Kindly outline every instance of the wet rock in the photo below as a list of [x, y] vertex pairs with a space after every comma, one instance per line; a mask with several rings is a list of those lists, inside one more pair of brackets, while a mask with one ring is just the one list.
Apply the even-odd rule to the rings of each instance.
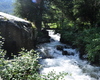
[[84, 59], [83, 55], [85, 55], [85, 51], [84, 47], [81, 47], [79, 51], [80, 52], [79, 55], [80, 59]]
[[4, 13], [0, 12], [0, 30], [1, 34], [0, 35], [4, 38], [5, 38], [4, 44], [3, 48], [7, 51], [6, 57], [12, 58], [10, 57], [12, 57], [11, 54], [12, 52], [14, 55], [18, 55], [18, 53], [21, 49], [22, 48], [24, 47], [25, 48], [28, 50], [33, 49], [35, 44], [34, 41], [35, 40], [33, 32], [34, 32], [34, 31], [30, 22], [27, 21], [17, 17]]
[[69, 48], [67, 49], [71, 48], [71, 46], [65, 45], [64, 48]]
[[62, 51], [62, 55], [71, 55], [66, 51]]
[[42, 31], [38, 33], [37, 40], [36, 39], [37, 44], [50, 42], [50, 37], [48, 33], [48, 30], [47, 32], [44, 28], [43, 30], [40, 30]]
[[47, 37], [38, 37], [36, 41], [37, 43], [37, 44], [50, 42], [50, 37], [49, 36]]
[[51, 42], [55, 41], [55, 40], [51, 38], [50, 41]]
[[59, 45], [57, 45], [56, 48], [57, 50], [61, 50], [62, 51], [63, 50], [63, 46]]
[[41, 32], [45, 35], [43, 36], [48, 36], [49, 35], [48, 31], [45, 30], [47, 29], [42, 29]]
[[73, 52], [63, 51], [62, 50], [62, 55], [73, 55], [74, 57], [74, 53]]
[[72, 52], [69, 54], [74, 56], [74, 53]]
[[74, 49], [78, 47], [76, 45], [72, 45], [72, 49]]

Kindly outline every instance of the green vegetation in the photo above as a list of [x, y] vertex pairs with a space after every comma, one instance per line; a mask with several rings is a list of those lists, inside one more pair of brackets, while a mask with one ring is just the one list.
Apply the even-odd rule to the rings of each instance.
[[[57, 28], [57, 31], [55, 32], [59, 32], [61, 35], [61, 41], [67, 44], [68, 43], [75, 46], [80, 50], [82, 49], [83, 53], [88, 55], [88, 60], [93, 63], [100, 65], [100, 0], [59, 0], [41, 0], [41, 3], [39, 4], [34, 3], [30, 0], [16, 0], [15, 7], [15, 14], [20, 17], [24, 18], [34, 23], [37, 29], [40, 30], [41, 30], [42, 26], [44, 28], [49, 28], [47, 27], [53, 28]], [[48, 74], [47, 75], [43, 75], [39, 74], [39, 68], [40, 70], [42, 66], [40, 65], [38, 61], [40, 58], [38, 53], [37, 53], [33, 50], [28, 51], [24, 49], [21, 51], [19, 57], [14, 56], [16, 57], [15, 58], [11, 60], [8, 60], [4, 59], [4, 57], [5, 53], [7, 52], [1, 49], [2, 45], [2, 40], [0, 43], [0, 76], [5, 80], [55, 80], [62, 79], [68, 73], [63, 73], [55, 74], [55, 71], [52, 71]], [[44, 34], [40, 33], [38, 35], [40, 36]]]
[[[41, 6], [40, 8], [41, 4], [36, 4], [31, 1], [33, 0], [16, 0], [15, 5], [14, 14], [22, 18], [24, 18], [32, 22], [34, 22], [34, 23], [38, 30], [42, 29], [41, 28], [42, 22], [41, 23], [42, 19], [42, 10]], [[26, 5], [26, 3], [27, 3], [27, 4]]]
[[[40, 53], [37, 53], [33, 50], [28, 51], [24, 49], [22, 49], [22, 51], [20, 53], [19, 57], [14, 56], [14, 59], [10, 60], [4, 59], [5, 54], [6, 52], [0, 48], [0, 75], [3, 80], [54, 80], [63, 79], [66, 74], [67, 76], [67, 73], [62, 72], [58, 74], [57, 75], [55, 71], [52, 71], [46, 75], [39, 74], [39, 69], [43, 68], [42, 67], [39, 63], [38, 59], [39, 60], [40, 59], [39, 54]], [[3, 43], [2, 44], [2, 40], [0, 46], [1, 47]]]
[[100, 15], [99, 10], [100, 12], [100, 0], [91, 0], [93, 1], [87, 0], [54, 0], [56, 1], [50, 0], [51, 1], [55, 4], [53, 5], [55, 5], [61, 10], [65, 17], [71, 21], [72, 21], [76, 24], [79, 24], [90, 23], [91, 27], [93, 27], [94, 25], [94, 28], [97, 23], [98, 25]]
[[[100, 35], [99, 37], [100, 33], [100, 28], [99, 30], [100, 24], [100, 18], [99, 20], [100, 14], [100, 0], [91, 0], [93, 1], [85, 0], [57, 0], [53, 1], [55, 0], [50, 0], [59, 10], [57, 11], [63, 14], [62, 16], [60, 15], [58, 16], [61, 16], [61, 19], [56, 21], [58, 30], [55, 32], [59, 32], [61, 35], [61, 41], [67, 44], [69, 43], [70, 44], [77, 47], [80, 50], [82, 50], [80, 54], [82, 54], [80, 55], [86, 54], [88, 55], [88, 59], [89, 61], [100, 65], [100, 39], [99, 41]], [[55, 13], [54, 16], [56, 16]]]
[[[99, 44], [100, 40], [99, 39], [100, 31], [99, 26], [100, 28], [100, 0], [66, 0], [41, 0], [40, 4], [36, 3], [32, 3], [31, 0], [16, 0], [16, 2], [15, 13], [21, 17], [26, 18], [26, 19], [31, 21], [35, 23], [36, 28], [39, 30], [41, 30], [42, 26], [44, 28], [48, 28], [48, 27], [52, 28], [56, 28], [59, 30], [55, 31], [61, 33], [61, 40], [66, 43], [69, 43], [76, 46], [77, 48], [85, 50], [83, 52], [87, 54], [88, 54], [88, 58], [90, 62], [94, 62], [98, 64], [100, 64], [100, 48]], [[28, 4], [23, 4], [26, 3]]]
[[83, 53], [88, 55], [88, 57], [89, 61], [100, 65], [100, 28], [97, 28], [85, 29], [81, 31], [78, 31], [73, 28], [68, 28], [70, 29], [66, 29], [64, 32], [64, 30], [60, 31], [61, 35], [61, 39], [64, 40], [62, 42], [71, 44], [72, 46], [76, 46], [79, 50], [83, 49], [84, 50]]

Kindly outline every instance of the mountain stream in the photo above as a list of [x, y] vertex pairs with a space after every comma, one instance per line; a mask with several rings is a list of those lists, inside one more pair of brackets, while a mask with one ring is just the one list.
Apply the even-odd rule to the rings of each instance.
[[[62, 72], [66, 72], [69, 74], [65, 76], [64, 79], [61, 80], [100, 80], [100, 67], [90, 65], [90, 63], [89, 62], [85, 60], [81, 60], [79, 57], [79, 51], [78, 53], [77, 49], [72, 49], [71, 46], [66, 45], [59, 42], [60, 38], [60, 34], [54, 34], [54, 31], [49, 30], [51, 31], [49, 31], [49, 35], [51, 38], [51, 42], [49, 43], [39, 44], [38, 46], [38, 50], [40, 51], [42, 59], [41, 58], [40, 62], [43, 66], [43, 69], [40, 70], [41, 75], [42, 74], [46, 74], [53, 70], [57, 72], [56, 73]], [[58, 51], [57, 46], [62, 46], [63, 48], [63, 50], [61, 50], [59, 50]], [[62, 53], [63, 51], [66, 52], [68, 52], [69, 55], [62, 55]]]

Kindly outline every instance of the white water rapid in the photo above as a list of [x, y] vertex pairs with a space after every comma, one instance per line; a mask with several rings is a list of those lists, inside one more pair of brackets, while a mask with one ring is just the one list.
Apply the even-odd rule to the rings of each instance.
[[[79, 53], [76, 49], [68, 48], [71, 47], [66, 45], [59, 42], [60, 36], [60, 34], [54, 34], [54, 32], [53, 31], [49, 31], [49, 34], [51, 38], [51, 42], [50, 43], [46, 43], [38, 45], [39, 48], [37, 49], [40, 50], [40, 51], [42, 55], [41, 55], [43, 58], [40, 63], [43, 65], [43, 69], [41, 69], [40, 73], [42, 74], [46, 74], [53, 70], [57, 72], [56, 73], [62, 72], [66, 72], [69, 74], [65, 76], [64, 79], [58, 79], [61, 80], [100, 80], [100, 67], [90, 65], [88, 61], [84, 60], [81, 60], [79, 57]], [[62, 55], [62, 51], [62, 50], [57, 50], [57, 48], [56, 48], [58, 45], [61, 46], [65, 47], [63, 48], [63, 51], [67, 51], [70, 54], [74, 54], [72, 55]], [[63, 46], [67, 46], [68, 47], [66, 47]]]

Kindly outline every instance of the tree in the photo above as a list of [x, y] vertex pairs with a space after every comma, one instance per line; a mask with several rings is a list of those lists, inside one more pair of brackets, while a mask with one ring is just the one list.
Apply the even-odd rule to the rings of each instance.
[[40, 0], [40, 3], [39, 0], [37, 0], [36, 4], [35, 1], [36, 0], [30, 1], [32, 0], [23, 0], [19, 1], [21, 0], [16, 0], [15, 7], [15, 14], [19, 16], [19, 17], [26, 18], [26, 19], [31, 21], [34, 22], [35, 25], [40, 32], [42, 26], [42, 22], [43, 22], [45, 27], [49, 26], [48, 25], [48, 23], [54, 23], [60, 20], [62, 16], [61, 12], [60, 11], [51, 1], [47, 0]]
[[44, 24], [47, 23], [55, 22], [58, 23], [56, 22], [63, 23], [64, 21], [64, 19], [66, 19], [73, 22], [75, 26], [77, 23], [78, 27], [81, 26], [88, 25], [94, 27], [99, 25], [100, 23], [100, 18], [99, 20], [100, 14], [100, 0], [90, 0], [92, 1], [88, 0], [37, 0], [37, 3], [34, 3], [30, 0], [16, 0], [16, 8], [15, 13], [19, 15], [24, 18], [26, 18], [31, 21], [34, 22], [35, 22], [36, 27], [40, 30], [41, 30], [42, 22], [43, 20]]
[[100, 0], [90, 0], [92, 1], [88, 0], [79, 0], [81, 1], [77, 0], [76, 2], [79, 6], [77, 8], [78, 11], [77, 16], [80, 20], [82, 22], [89, 22], [93, 28], [94, 27], [97, 25], [98, 25], [98, 21], [100, 16], [99, 10], [100, 12]]
[[42, 8], [43, 2], [43, 0], [40, 1], [42, 2], [38, 3], [34, 3], [30, 0], [16, 0], [15, 6], [15, 10], [14, 13], [18, 16], [23, 18], [27, 18], [26, 19], [31, 21], [35, 23], [35, 25], [39, 31], [41, 29], [42, 23], [41, 24], [42, 20], [42, 12], [43, 8], [42, 10], [43, 6]]
[[62, 11], [65, 16], [65, 17], [74, 22], [78, 24], [83, 24], [84, 26], [84, 23], [90, 23], [90, 27], [91, 25], [92, 27], [97, 25], [98, 27], [98, 22], [100, 25], [100, 18], [99, 20], [100, 14], [100, 0], [90, 0], [92, 1], [88, 0], [49, 0], [55, 5]]

